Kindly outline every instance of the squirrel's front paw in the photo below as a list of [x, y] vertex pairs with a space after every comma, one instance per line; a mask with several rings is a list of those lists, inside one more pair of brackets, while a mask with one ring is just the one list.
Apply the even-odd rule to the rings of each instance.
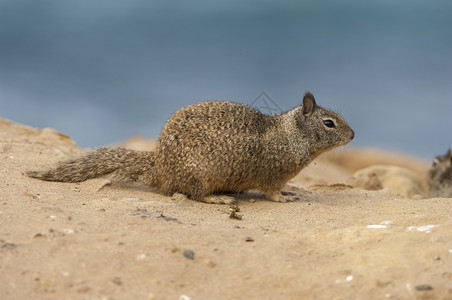
[[300, 198], [297, 193], [290, 191], [286, 191], [284, 190], [270, 197], [271, 200], [277, 202], [294, 202], [300, 200]]

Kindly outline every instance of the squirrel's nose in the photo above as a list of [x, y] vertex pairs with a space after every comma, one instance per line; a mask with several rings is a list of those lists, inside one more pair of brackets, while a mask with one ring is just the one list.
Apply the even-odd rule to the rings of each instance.
[[351, 129], [351, 133], [350, 138], [352, 141], [354, 139], [355, 135], [354, 131]]

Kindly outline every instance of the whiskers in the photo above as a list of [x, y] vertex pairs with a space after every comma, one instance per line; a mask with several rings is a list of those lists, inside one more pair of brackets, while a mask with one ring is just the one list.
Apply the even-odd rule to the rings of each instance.
[[334, 173], [335, 175], [338, 169], [334, 166], [338, 166], [342, 165], [339, 163], [341, 155], [348, 150], [344, 147], [338, 147], [340, 148], [335, 148], [320, 155], [313, 161], [312, 166], [316, 169], [319, 174], [324, 174], [325, 178], [330, 178]]
[[337, 157], [336, 151], [337, 148], [334, 149], [326, 152], [317, 157], [311, 164], [311, 168], [315, 168], [316, 169], [321, 173], [327, 174], [331, 166], [331, 162], [334, 161], [334, 158]]
[[333, 149], [326, 152], [320, 156], [323, 162], [327, 162], [329, 163], [335, 160], [339, 156], [346, 151], [345, 150], [344, 148], [347, 146], [341, 146], [343, 147], [339, 147], [333, 148]]

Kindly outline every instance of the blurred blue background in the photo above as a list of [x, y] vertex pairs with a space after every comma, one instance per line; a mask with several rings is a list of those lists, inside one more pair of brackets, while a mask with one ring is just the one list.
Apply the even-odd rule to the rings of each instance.
[[52, 127], [72, 137], [81, 147], [95, 147], [120, 141], [136, 134], [157, 137], [167, 118], [180, 107], [204, 100], [228, 100], [251, 104], [263, 90], [285, 111], [299, 104], [305, 91], [313, 92], [319, 104], [340, 112], [356, 131], [354, 145], [379, 147], [412, 153], [427, 158], [444, 153], [451, 146], [452, 106], [452, 1], [419, 1], [415, 0], [325, 1], [186, 1], [110, 0], [44, 1], [0, 0], [0, 116], [21, 123], [38, 127]]

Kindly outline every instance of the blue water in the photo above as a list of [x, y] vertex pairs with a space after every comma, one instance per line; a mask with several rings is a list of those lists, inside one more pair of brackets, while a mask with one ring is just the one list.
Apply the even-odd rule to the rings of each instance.
[[286, 110], [299, 104], [306, 89], [313, 92], [319, 104], [338, 111], [345, 117], [357, 134], [353, 145], [379, 147], [407, 152], [427, 158], [444, 153], [452, 144], [450, 132], [452, 125], [452, 1], [383, 1], [379, 0], [361, 1], [187, 1], [109, 0], [45, 1], [0, 0], [0, 116], [35, 127], [52, 127], [71, 136], [81, 147], [95, 147], [120, 141], [137, 134], [156, 138], [167, 118], [180, 107], [203, 100], [224, 99], [250, 104], [264, 91], [281, 109]]

